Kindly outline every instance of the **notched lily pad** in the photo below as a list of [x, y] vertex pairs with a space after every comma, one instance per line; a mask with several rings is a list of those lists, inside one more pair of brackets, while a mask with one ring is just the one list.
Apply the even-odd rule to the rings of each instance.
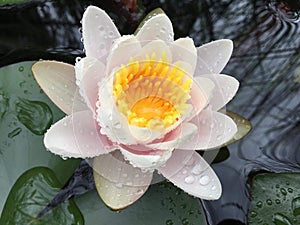
[[49, 168], [43, 167], [36, 167], [23, 173], [16, 182], [10, 192], [1, 215], [0, 222], [1, 225], [17, 225], [21, 224], [42, 225], [42, 224], [53, 225], [61, 224], [68, 225], [79, 225], [84, 224], [82, 215], [73, 201], [71, 200], [61, 204], [46, 214], [42, 217], [38, 217], [38, 214], [45, 208], [61, 187], [54, 173]]
[[300, 173], [280, 173], [276, 174], [271, 173], [269, 174], [260, 174], [255, 176], [252, 180], [251, 190], [252, 194], [252, 200], [250, 210], [248, 215], [248, 219], [249, 225], [266, 224], [270, 224], [271, 220], [275, 225], [285, 225], [300, 224]]

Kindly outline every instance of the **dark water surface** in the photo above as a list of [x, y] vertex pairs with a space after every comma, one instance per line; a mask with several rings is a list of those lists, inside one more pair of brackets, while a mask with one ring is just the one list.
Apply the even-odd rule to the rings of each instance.
[[249, 185], [251, 176], [262, 171], [280, 172], [285, 171], [300, 171], [300, 30], [300, 2], [296, 0], [277, 1], [223, 0], [204, 0], [200, 1], [190, 0], [179, 1], [171, 0], [138, 1], [138, 5], [125, 4], [127, 1], [116, 0], [112, 1], [106, 0], [94, 2], [90, 1], [66, 1], [37, 1], [17, 5], [0, 7], [0, 66], [26, 60], [53, 59], [64, 61], [74, 64], [76, 56], [83, 56], [80, 28], [80, 21], [85, 8], [91, 4], [98, 5], [109, 13], [119, 28], [122, 34], [132, 33], [140, 20], [146, 13], [157, 7], [163, 8], [173, 22], [176, 37], [191, 36], [197, 45], [216, 39], [228, 38], [233, 40], [235, 47], [233, 56], [224, 72], [234, 76], [242, 83], [237, 95], [227, 108], [244, 116], [252, 122], [254, 129], [246, 138], [239, 142], [230, 146], [230, 156], [227, 160], [213, 165], [222, 182], [224, 192], [221, 199], [217, 201], [202, 201], [210, 225], [232, 224], [246, 224], [250, 201]]

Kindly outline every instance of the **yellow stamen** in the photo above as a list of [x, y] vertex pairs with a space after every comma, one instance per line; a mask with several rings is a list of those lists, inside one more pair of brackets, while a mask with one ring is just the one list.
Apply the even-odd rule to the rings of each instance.
[[157, 61], [157, 56], [154, 52], [151, 56], [147, 55], [145, 61], [136, 61], [131, 57], [127, 65], [122, 65], [115, 75], [113, 87], [113, 94], [118, 110], [127, 117], [129, 124], [141, 127], [146, 127], [151, 129], [158, 130], [171, 126], [184, 114], [189, 107], [187, 102], [192, 81], [186, 74], [179, 64], [171, 65], [168, 63], [168, 59], [166, 53], [162, 54], [161, 58]]

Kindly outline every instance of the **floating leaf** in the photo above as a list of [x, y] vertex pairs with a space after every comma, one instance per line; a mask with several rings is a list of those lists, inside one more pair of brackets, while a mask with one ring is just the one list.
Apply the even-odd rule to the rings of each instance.
[[281, 173], [275, 174], [261, 174], [257, 175], [253, 178], [251, 187], [252, 193], [252, 200], [250, 210], [248, 217], [250, 225], [263, 224], [270, 224], [271, 220], [273, 223], [271, 224], [281, 225], [285, 225], [300, 224], [300, 219], [298, 215], [300, 214], [300, 173]]
[[29, 2], [29, 0], [1, 0], [0, 3], [0, 5], [12, 4], [21, 3]]
[[89, 193], [76, 199], [76, 203], [85, 217], [86, 224], [95, 224], [97, 220], [97, 225], [104, 225], [108, 224], [119, 225], [137, 225], [141, 224], [146, 225], [160, 224], [173, 225], [181, 224], [186, 225], [207, 225], [199, 200], [187, 194], [181, 190], [175, 187], [171, 183], [165, 182], [151, 185], [142, 198], [129, 207], [121, 211], [113, 211], [106, 207], [95, 191]]
[[45, 166], [51, 168], [57, 175], [60, 182], [65, 183], [69, 178], [81, 160], [63, 160], [59, 157], [52, 154], [45, 149], [43, 142], [43, 138], [42, 134], [48, 129], [51, 124], [64, 116], [64, 115], [41, 90], [32, 75], [31, 70], [32, 62], [23, 62], [0, 68], [0, 161], [0, 177], [1, 181], [0, 204], [0, 211], [2, 211], [3, 206], [10, 190], [18, 177], [25, 171], [33, 167], [40, 166]]
[[55, 225], [60, 224], [69, 225], [67, 224], [77, 225], [84, 224], [82, 216], [79, 210], [73, 201], [71, 200], [61, 204], [41, 217], [38, 216], [39, 212], [45, 208], [61, 187], [53, 171], [45, 167], [36, 167], [25, 172], [16, 182], [10, 192], [1, 215], [0, 222], [1, 225], [17, 225], [21, 224], [42, 225], [42, 224], [49, 225]]

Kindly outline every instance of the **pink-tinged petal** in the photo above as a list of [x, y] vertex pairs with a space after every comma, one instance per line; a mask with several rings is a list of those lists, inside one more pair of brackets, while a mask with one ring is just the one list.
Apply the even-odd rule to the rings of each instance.
[[125, 161], [122, 155], [119, 151], [116, 151], [106, 155], [102, 155], [95, 158], [93, 163], [94, 175], [95, 182], [97, 190], [100, 196], [106, 205], [115, 210], [119, 210], [124, 208], [130, 205], [140, 198], [146, 191], [150, 184], [152, 179], [152, 173], [148, 172], [142, 172], [141, 169], [132, 167], [129, 163]]
[[179, 126], [164, 137], [163, 140], [160, 140], [156, 142], [149, 144], [146, 145], [147, 147], [155, 149], [166, 150], [172, 150], [179, 147], [181, 143], [188, 142], [194, 136], [198, 129], [197, 128], [194, 124], [188, 123], [184, 123], [180, 126]]
[[209, 94], [210, 89], [213, 84], [209, 79], [195, 79], [194, 77], [190, 93], [191, 98], [188, 101], [188, 103], [192, 105], [193, 109], [188, 118], [189, 120], [193, 118], [194, 116], [198, 115], [200, 111], [204, 109], [208, 104], [209, 103], [210, 93]]
[[105, 77], [105, 68], [104, 64], [95, 58], [87, 57], [86, 57], [77, 62], [75, 66], [76, 75], [77, 83], [79, 87], [81, 96], [83, 97], [86, 103], [90, 108], [93, 111], [95, 111], [96, 103], [98, 99], [98, 82]]
[[114, 40], [120, 37], [120, 35], [116, 27], [111, 19], [106, 12], [99, 8], [94, 6], [89, 6], [86, 10], [83, 15], [82, 23], [83, 41], [86, 54], [87, 57], [94, 57], [98, 59], [105, 58], [107, 55], [111, 47]]
[[183, 62], [188, 65], [183, 66], [185, 67], [185, 71], [191, 76], [193, 76], [197, 62], [197, 50], [192, 39], [188, 37], [184, 38], [182, 38], [178, 39], [172, 43], [170, 47], [172, 54], [173, 62], [178, 62], [176, 61]]
[[53, 125], [51, 127], [45, 134], [44, 143], [47, 149], [53, 153], [59, 155], [64, 158], [69, 157], [80, 158], [84, 158], [93, 157], [110, 152], [114, 149], [111, 142], [104, 136], [99, 133], [99, 127], [93, 118], [92, 111], [81, 111], [73, 114], [62, 119]]
[[191, 151], [175, 150], [170, 158], [164, 166], [159, 168], [158, 171], [169, 180], [178, 187], [190, 194], [196, 197], [208, 200], [214, 200], [220, 198], [222, 191], [221, 183], [215, 173], [205, 160], [195, 151]]
[[173, 42], [174, 38], [174, 34], [172, 24], [169, 18], [164, 14], [159, 14], [152, 17], [144, 23], [145, 24], [141, 27], [136, 36], [138, 40], [142, 42], [144, 44], [145, 42], [154, 40], [158, 39], [162, 40], [167, 43]]
[[224, 68], [228, 62], [231, 56], [233, 49], [233, 44], [231, 40], [226, 39], [222, 39], [220, 40], [214, 41], [201, 46], [197, 49], [197, 53], [198, 59], [197, 66], [196, 70], [198, 75], [207, 74], [217, 74], [221, 72]]
[[32, 66], [33, 75], [40, 86], [50, 99], [65, 113], [69, 115], [75, 110], [74, 105], [76, 105], [76, 111], [86, 110], [87, 108], [84, 102], [81, 98], [76, 98], [77, 87], [76, 82], [74, 66], [65, 63], [54, 61], [39, 61]]
[[[124, 155], [125, 159], [129, 161], [132, 166], [137, 167], [143, 169], [141, 170], [153, 171], [159, 166], [163, 165], [170, 158], [172, 154], [172, 150], [164, 151], [158, 151], [160, 150], [146, 152], [144, 151], [139, 151], [134, 149], [130, 149], [130, 151], [126, 150], [121, 147], [120, 150], [123, 155]], [[134, 152], [134, 151], [140, 153], [138, 154], [132, 153]], [[131, 146], [128, 147], [131, 148]]]
[[125, 65], [129, 63], [129, 59], [135, 55], [140, 51], [141, 47], [140, 43], [139, 42], [134, 35], [125, 35], [127, 36], [123, 36], [115, 41], [109, 54], [107, 60], [107, 65], [106, 74], [111, 74], [112, 70], [116, 67], [120, 67], [123, 63]]
[[220, 109], [226, 105], [235, 95], [239, 87], [239, 81], [233, 77], [231, 76], [220, 74], [209, 74], [205, 76], [210, 79], [214, 82], [215, 87], [213, 91], [212, 96], [210, 99], [210, 105], [212, 106], [212, 110], [216, 111]]
[[237, 131], [237, 127], [233, 120], [229, 117], [221, 113], [213, 111], [209, 108], [204, 110], [198, 115], [188, 122], [195, 124], [198, 128], [197, 132], [189, 142], [182, 143], [178, 148], [186, 150], [207, 150], [216, 148], [221, 146], [228, 141], [232, 139]]

